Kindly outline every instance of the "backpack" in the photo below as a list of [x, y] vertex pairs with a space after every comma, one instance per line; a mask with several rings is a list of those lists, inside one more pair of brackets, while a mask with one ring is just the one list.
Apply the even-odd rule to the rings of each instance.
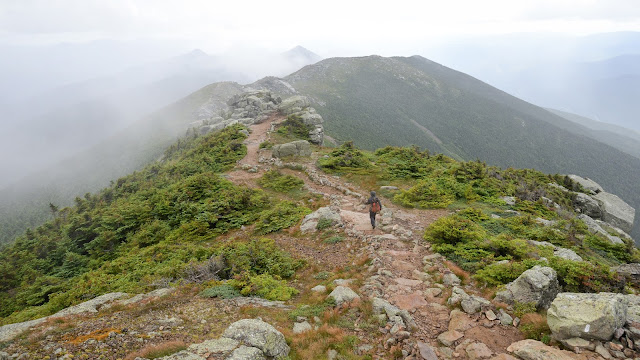
[[376, 198], [372, 204], [371, 206], [371, 210], [372, 212], [377, 213], [381, 211], [381, 205], [379, 199]]

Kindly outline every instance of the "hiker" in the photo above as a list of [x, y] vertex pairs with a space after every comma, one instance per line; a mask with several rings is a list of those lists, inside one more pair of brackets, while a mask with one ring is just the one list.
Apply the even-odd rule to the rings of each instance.
[[366, 203], [371, 205], [369, 208], [369, 212], [372, 228], [375, 229], [375, 218], [377, 213], [381, 211], [381, 204], [380, 200], [376, 197], [376, 195], [375, 191], [371, 191], [370, 196]]

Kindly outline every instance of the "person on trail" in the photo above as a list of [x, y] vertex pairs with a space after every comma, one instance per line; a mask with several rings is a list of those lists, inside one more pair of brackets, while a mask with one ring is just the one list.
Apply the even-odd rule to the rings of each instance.
[[371, 223], [372, 228], [375, 229], [375, 218], [377, 213], [381, 211], [381, 203], [379, 199], [377, 197], [375, 191], [371, 191], [370, 196], [366, 203], [370, 205], [369, 210], [369, 212]]

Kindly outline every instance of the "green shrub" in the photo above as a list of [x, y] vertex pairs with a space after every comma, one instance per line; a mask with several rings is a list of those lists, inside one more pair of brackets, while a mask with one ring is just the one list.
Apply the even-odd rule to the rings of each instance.
[[252, 275], [261, 274], [269, 274], [283, 278], [289, 278], [300, 268], [304, 265], [304, 261], [293, 259], [288, 253], [278, 249], [273, 240], [265, 238], [251, 240], [250, 242], [237, 242], [226, 245], [220, 251], [224, 258], [228, 268], [224, 275], [227, 279], [238, 274], [248, 274]]
[[277, 133], [286, 137], [296, 138], [301, 139], [308, 140], [310, 139], [309, 132], [312, 129], [306, 125], [300, 116], [293, 114], [295, 115], [289, 115], [285, 121], [280, 125], [276, 131]]
[[495, 263], [478, 270], [473, 277], [479, 282], [491, 286], [506, 284], [514, 280], [522, 274], [523, 272], [536, 265], [541, 265], [546, 266], [546, 262], [530, 259], [526, 259], [520, 262]]
[[287, 201], [279, 202], [273, 209], [264, 210], [261, 214], [256, 226], [256, 231], [261, 234], [266, 234], [278, 231], [293, 226], [305, 216], [311, 212], [311, 210], [305, 207], [299, 207], [294, 203]]
[[220, 284], [222, 285], [217, 285], [206, 289], [198, 294], [202, 297], [211, 298], [215, 298], [215, 297], [224, 299], [228, 299], [242, 296], [240, 292], [234, 287], [228, 284]]
[[458, 215], [452, 215], [438, 219], [425, 230], [424, 239], [435, 244], [447, 244], [454, 245], [460, 242], [467, 243], [479, 241], [483, 239], [486, 234], [483, 228], [468, 219]]
[[270, 149], [272, 148], [274, 144], [269, 141], [265, 141], [259, 144], [259, 149]]
[[329, 238], [325, 240], [324, 239], [324, 243], [330, 244], [334, 244], [339, 243], [343, 241], [343, 237], [341, 236], [334, 236]]
[[287, 301], [294, 295], [299, 294], [297, 289], [287, 286], [287, 282], [269, 274], [261, 274], [254, 276], [250, 276], [248, 280], [240, 292], [244, 295], [255, 295], [264, 298], [268, 300]]
[[320, 158], [318, 161], [319, 166], [328, 170], [337, 170], [345, 168], [371, 168], [372, 164], [362, 151], [355, 147], [352, 142], [347, 142], [335, 149], [325, 158]]
[[433, 167], [433, 162], [429, 161], [430, 158], [428, 150], [422, 151], [416, 146], [408, 147], [395, 147], [387, 146], [387, 147], [376, 150], [375, 154], [379, 163], [387, 164], [386, 172], [390, 179], [401, 178], [415, 178], [417, 179], [425, 177]]
[[318, 230], [323, 230], [331, 227], [334, 225], [334, 221], [332, 219], [326, 218], [320, 218], [317, 223], [316, 228]]
[[438, 185], [436, 181], [429, 179], [419, 181], [415, 186], [414, 186], [407, 190], [402, 190], [394, 196], [393, 200], [398, 203], [404, 206], [426, 209], [433, 208], [444, 208], [451, 204], [456, 199], [455, 195], [447, 192]]
[[295, 190], [299, 190], [304, 186], [304, 181], [294, 176], [290, 175], [285, 175], [276, 170], [270, 170], [263, 175], [258, 181], [258, 184], [264, 188], [270, 189], [276, 191], [285, 193], [294, 191]]

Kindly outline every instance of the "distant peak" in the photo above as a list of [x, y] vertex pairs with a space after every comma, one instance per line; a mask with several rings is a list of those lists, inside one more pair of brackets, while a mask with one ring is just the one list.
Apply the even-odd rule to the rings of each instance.
[[322, 59], [322, 57], [315, 53], [303, 47], [303, 46], [298, 45], [293, 48], [283, 53], [284, 56], [291, 58], [303, 58], [307, 59], [312, 62], [316, 62]]
[[191, 57], [204, 57], [209, 55], [200, 49], [195, 49], [186, 54], [184, 55]]

